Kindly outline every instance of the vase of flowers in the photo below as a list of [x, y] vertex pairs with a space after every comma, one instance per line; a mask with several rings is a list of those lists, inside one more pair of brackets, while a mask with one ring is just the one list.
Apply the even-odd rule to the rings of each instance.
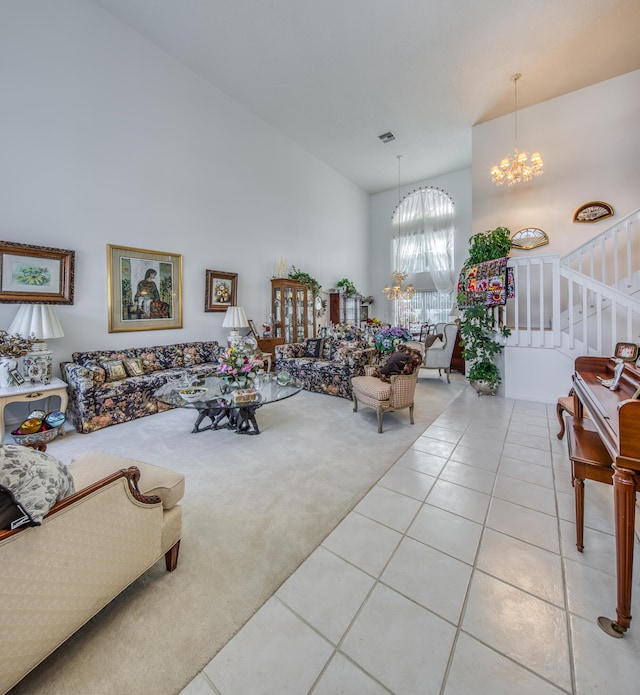
[[4, 330], [0, 330], [0, 388], [5, 388], [14, 384], [13, 380], [10, 374], [17, 366], [17, 358], [26, 354], [32, 347], [34, 341], [19, 334], [10, 334]]
[[232, 345], [218, 356], [218, 371], [220, 376], [227, 379], [230, 384], [239, 387], [241, 382], [245, 384], [248, 378], [254, 378], [257, 373], [264, 367], [264, 362], [261, 353], [253, 353], [243, 348], [242, 346]]
[[411, 333], [406, 329], [402, 327], [387, 327], [379, 330], [375, 335], [375, 346], [380, 354], [389, 354], [394, 352], [399, 344], [408, 341], [412, 339]]

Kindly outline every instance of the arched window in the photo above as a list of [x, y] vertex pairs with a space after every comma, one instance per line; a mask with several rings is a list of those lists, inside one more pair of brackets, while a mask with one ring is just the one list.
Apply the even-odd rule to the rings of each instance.
[[448, 194], [437, 188], [420, 188], [403, 197], [394, 211], [392, 218], [392, 238], [393, 270], [406, 273], [429, 272], [438, 291], [444, 294], [452, 291], [455, 281], [454, 272], [454, 202]]

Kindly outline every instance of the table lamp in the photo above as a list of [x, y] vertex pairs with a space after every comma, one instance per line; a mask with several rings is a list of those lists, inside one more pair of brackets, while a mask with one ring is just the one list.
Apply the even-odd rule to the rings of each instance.
[[23, 336], [36, 338], [31, 351], [23, 357], [23, 368], [25, 375], [33, 381], [41, 381], [48, 383], [52, 376], [52, 352], [48, 350], [45, 340], [65, 336], [53, 305], [25, 304], [20, 306], [8, 330], [10, 334], [18, 333]]
[[249, 327], [248, 320], [243, 307], [233, 306], [227, 309], [222, 325], [223, 327], [232, 329], [227, 342], [228, 347], [239, 344], [241, 337], [238, 331], [238, 328], [245, 328]]

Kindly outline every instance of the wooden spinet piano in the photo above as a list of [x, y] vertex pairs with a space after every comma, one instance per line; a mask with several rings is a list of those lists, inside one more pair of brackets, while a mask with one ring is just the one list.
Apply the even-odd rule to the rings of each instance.
[[[616, 362], [610, 357], [580, 357], [575, 360], [574, 387], [574, 417], [568, 416], [568, 442], [571, 461], [579, 461], [602, 469], [611, 468], [614, 493], [617, 593], [616, 621], [600, 616], [597, 624], [611, 636], [621, 637], [631, 625], [631, 589], [632, 585], [636, 492], [640, 487], [640, 382], [640, 370], [631, 362], [625, 364], [618, 383], [618, 389], [613, 391], [599, 381], [612, 379]], [[586, 409], [592, 426], [582, 422]], [[594, 437], [594, 429], [598, 436]]]

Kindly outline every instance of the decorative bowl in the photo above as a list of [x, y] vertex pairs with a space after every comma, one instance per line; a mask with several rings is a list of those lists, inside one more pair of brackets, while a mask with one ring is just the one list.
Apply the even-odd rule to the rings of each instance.
[[202, 399], [207, 391], [207, 387], [187, 387], [179, 390], [179, 394], [181, 398], [187, 402], [194, 402]]
[[285, 370], [283, 370], [278, 373], [276, 378], [278, 385], [286, 386], [290, 383], [292, 378], [290, 373]]
[[15, 430], [11, 432], [11, 435], [18, 445], [29, 445], [38, 442], [42, 442], [47, 443], [53, 440], [58, 436], [61, 427], [54, 427], [50, 429], [28, 434], [22, 433], [20, 429]]

